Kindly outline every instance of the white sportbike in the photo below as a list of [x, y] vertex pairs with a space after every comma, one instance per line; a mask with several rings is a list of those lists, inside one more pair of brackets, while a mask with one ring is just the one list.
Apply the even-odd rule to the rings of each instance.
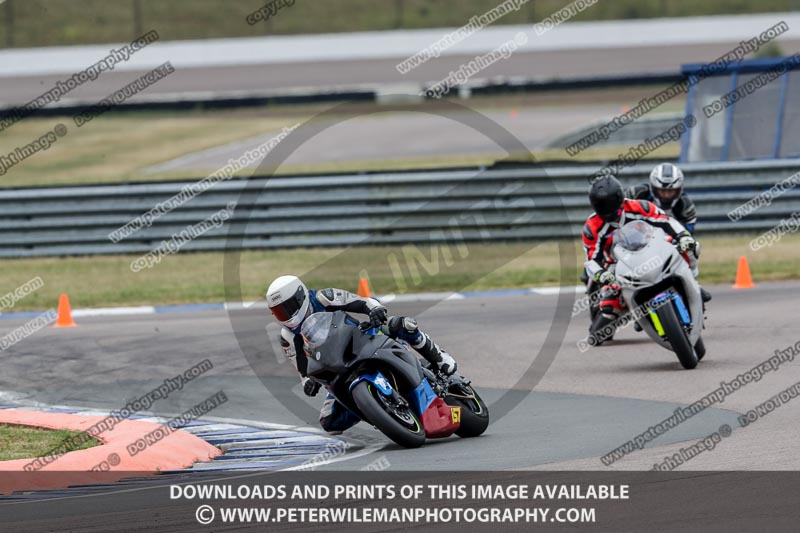
[[697, 267], [695, 255], [688, 254], [691, 265], [669, 240], [665, 232], [642, 221], [631, 221], [615, 232], [611, 252], [616, 262], [615, 274], [622, 291], [622, 296], [633, 318], [658, 345], [675, 353], [685, 369], [694, 369], [705, 354], [705, 347], [701, 335], [704, 323], [704, 307], [699, 286], [695, 277]]

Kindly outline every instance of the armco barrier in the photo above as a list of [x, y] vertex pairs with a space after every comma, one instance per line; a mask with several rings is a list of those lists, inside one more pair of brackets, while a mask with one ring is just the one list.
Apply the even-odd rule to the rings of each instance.
[[[358, 245], [369, 238], [369, 244], [423, 243], [454, 239], [453, 227], [458, 227], [458, 239], [509, 240], [567, 238], [580, 236], [581, 224], [590, 211], [587, 200], [588, 178], [596, 169], [593, 165], [551, 167], [472, 169], [320, 176], [260, 177], [223, 181], [154, 221], [151, 225], [114, 244], [108, 234], [177, 193], [190, 182], [153, 183], [0, 190], [0, 257], [146, 253], [190, 225], [199, 223], [234, 202], [240, 202], [232, 217], [222, 227], [215, 227], [185, 245], [182, 250], [223, 250], [229, 235], [234, 235], [242, 248], [269, 248]], [[800, 170], [800, 161], [781, 160], [726, 163], [700, 163], [682, 166], [687, 176], [687, 186], [698, 207], [700, 233], [751, 231], [764, 231], [800, 209], [800, 190], [790, 190], [739, 222], [730, 222], [727, 213]], [[619, 176], [626, 185], [646, 181], [650, 164], [623, 169]]]

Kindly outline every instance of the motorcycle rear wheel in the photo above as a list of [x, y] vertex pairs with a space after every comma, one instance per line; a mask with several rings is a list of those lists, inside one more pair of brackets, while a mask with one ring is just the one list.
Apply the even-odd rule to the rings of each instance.
[[656, 312], [663, 328], [665, 335], [682, 366], [686, 369], [692, 369], [696, 367], [699, 360], [689, 340], [688, 336], [679, 320], [673, 305], [670, 303], [657, 307]]
[[403, 412], [401, 417], [392, 413], [387, 410], [385, 399], [378, 397], [383, 394], [367, 381], [360, 381], [352, 391], [353, 399], [361, 412], [370, 424], [374, 426], [396, 443], [407, 448], [415, 448], [423, 445], [426, 438], [424, 428], [415, 414], [408, 408]]
[[593, 342], [589, 342], [590, 346], [599, 346], [608, 341], [613, 340], [615, 333], [616, 333], [615, 318], [610, 318], [598, 311], [593, 318], [589, 331], [589, 340], [594, 339]]
[[451, 395], [446, 396], [444, 400], [449, 405], [456, 407], [461, 407], [461, 420], [459, 428], [455, 433], [460, 437], [465, 438], [477, 437], [484, 433], [488, 427], [489, 423], [489, 417], [488, 406], [471, 386], [467, 385], [459, 385], [459, 390], [455, 392], [460, 396], [475, 396], [469, 399], [458, 397]]

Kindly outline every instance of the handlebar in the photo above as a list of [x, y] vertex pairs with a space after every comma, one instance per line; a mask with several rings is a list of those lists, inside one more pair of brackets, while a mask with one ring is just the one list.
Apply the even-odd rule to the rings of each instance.
[[386, 327], [385, 323], [379, 326], [375, 326], [369, 321], [364, 321], [359, 323], [359, 331], [365, 332], [371, 329], [377, 329], [386, 335], [388, 330], [384, 329]]

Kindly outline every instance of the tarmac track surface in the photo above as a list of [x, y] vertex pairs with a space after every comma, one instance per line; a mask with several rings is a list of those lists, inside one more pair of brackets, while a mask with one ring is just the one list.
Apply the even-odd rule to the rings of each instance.
[[[179, 69], [141, 93], [147, 97], [170, 98], [175, 95], [269, 92], [281, 93], [297, 89], [306, 90], [384, 87], [386, 93], [418, 94], [420, 83], [436, 83], [475, 57], [455, 55], [436, 58], [402, 75], [394, 67], [402, 58], [264, 64]], [[406, 113], [399, 115], [361, 117], [338, 124], [316, 136], [293, 153], [285, 163], [292, 165], [322, 164], [347, 161], [370, 161], [414, 157], [473, 155], [502, 157], [505, 152], [482, 134], [448, 120], [425, 113]], [[479, 78], [513, 77], [534, 78], [543, 80], [642, 73], [675, 73], [681, 64], [715, 60], [738, 43], [717, 43], [658, 47], [558, 50], [516, 53], [480, 72]], [[585, 105], [482, 112], [508, 130], [530, 150], [540, 149], [559, 136], [624, 112], [620, 106], [593, 102]], [[276, 131], [193, 153], [143, 169], [145, 173], [156, 171], [211, 171], [275, 136]], [[31, 101], [65, 79], [67, 75], [4, 76], [0, 75], [3, 105], [19, 105]], [[69, 99], [85, 102], [98, 102], [143, 75], [145, 71], [117, 71], [105, 73], [94, 81], [81, 85], [69, 93]], [[781, 42], [787, 55], [800, 46], [799, 41], [787, 40]], [[663, 89], [654, 86], [641, 97], [654, 95]], [[129, 101], [142, 100], [134, 95]]]
[[[708, 353], [695, 371], [682, 370], [674, 356], [631, 328], [619, 332], [612, 343], [581, 353], [576, 343], [586, 337], [586, 314], [573, 318], [552, 365], [534, 390], [508, 390], [530, 366], [551, 325], [556, 295], [488, 296], [438, 302], [395, 303], [390, 306], [391, 313], [417, 316], [423, 328], [459, 359], [460, 366], [490, 404], [493, 423], [481, 439], [432, 441], [420, 450], [401, 450], [363, 422], [345, 434], [355, 443], [375, 447], [377, 453], [325, 466], [330, 469], [358, 469], [384, 455], [393, 470], [607, 469], [598, 458], [699, 398], [798, 341], [793, 319], [800, 283], [779, 281], [743, 291], [714, 286], [704, 336]], [[152, 407], [157, 414], [178, 414], [221, 389], [231, 398], [213, 416], [313, 426], [321, 398], [306, 399], [296, 385], [288, 397], [274, 398], [272, 384], [297, 384], [297, 375], [288, 362], [271, 366], [277, 370], [260, 381], [240, 351], [227, 314], [216, 310], [146, 315], [81, 318], [78, 329], [43, 329], [1, 353], [0, 403], [31, 402], [116, 409], [208, 357], [215, 367]], [[794, 361], [729, 395], [722, 404], [712, 406], [611, 466], [616, 469], [649, 469], [666, 456], [728, 424], [734, 432], [713, 450], [699, 455], [680, 468], [702, 470], [794, 470], [800, 468], [797, 420], [800, 402], [789, 402], [747, 428], [739, 428], [736, 417], [800, 380], [798, 362]], [[256, 309], [249, 331], [239, 332], [266, 347], [270, 321]], [[519, 403], [506, 413], [491, 409], [503, 394]], [[309, 402], [300, 421], [282, 402]], [[21, 318], [0, 321], [0, 333], [5, 334], [25, 322]]]
[[[143, 94], [158, 95], [181, 93], [274, 91], [279, 94], [289, 89], [349, 88], [393, 84], [402, 85], [437, 82], [475, 58], [474, 54], [437, 57], [403, 75], [394, 68], [405, 57], [340, 61], [283, 63], [181, 69], [148, 88]], [[739, 43], [715, 43], [653, 47], [550, 50], [537, 52], [519, 52], [482, 70], [477, 78], [490, 79], [497, 76], [535, 78], [543, 80], [642, 73], [675, 73], [681, 64], [712, 61], [731, 50]], [[5, 76], [2, 80], [4, 104], [25, 104], [69, 76], [64, 75]], [[107, 72], [94, 81], [83, 85], [70, 92], [69, 98], [88, 101], [101, 100], [148, 71]], [[782, 40], [781, 45], [787, 55], [799, 47], [797, 40]]]

